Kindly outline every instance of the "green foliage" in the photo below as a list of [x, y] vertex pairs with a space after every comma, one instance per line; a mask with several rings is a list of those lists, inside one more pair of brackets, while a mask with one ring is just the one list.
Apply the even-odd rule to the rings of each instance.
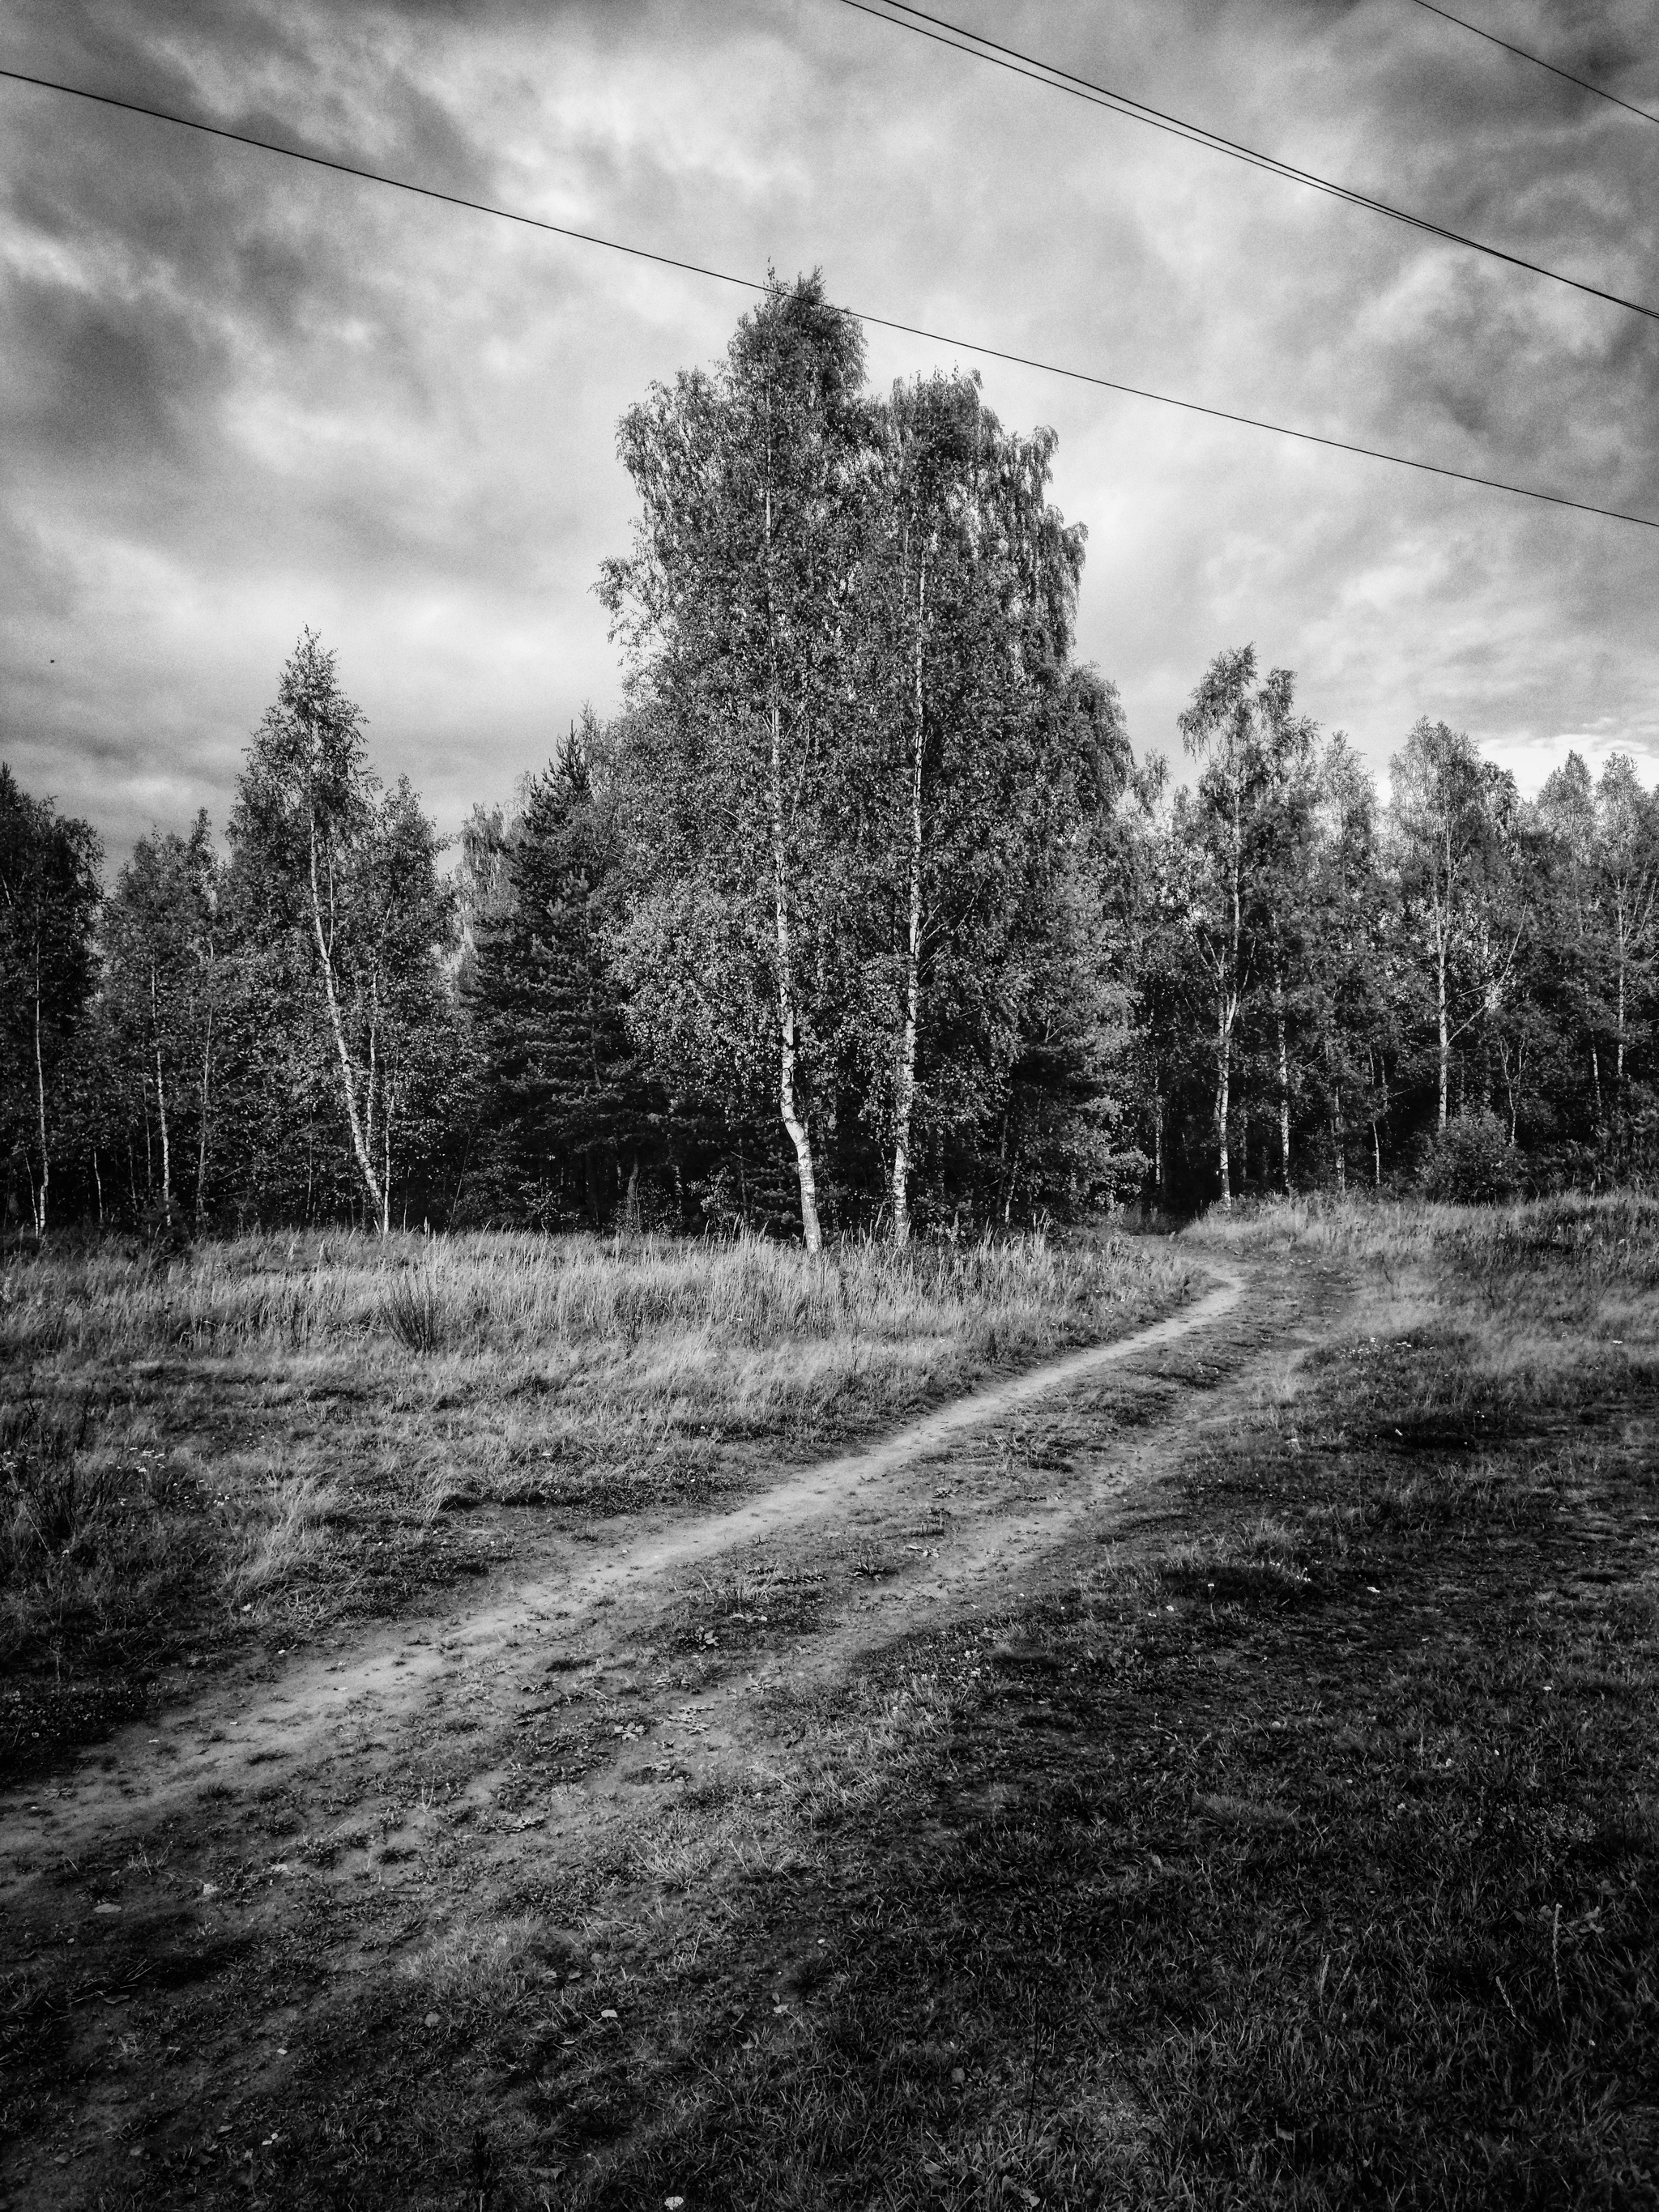
[[781, 1231], [907, 1236], [1068, 1218], [1139, 1195], [1160, 1213], [1363, 1183], [1485, 1196], [1659, 1177], [1659, 799], [1617, 754], [1598, 777], [1571, 755], [1531, 805], [1462, 732], [1425, 716], [1405, 738], [1386, 807], [1341, 732], [1326, 738], [1249, 643], [1215, 654], [1179, 721], [1193, 775], [1171, 798], [1160, 756], [1134, 757], [1116, 687], [1074, 656], [1085, 533], [1052, 502], [1053, 433], [1009, 431], [959, 371], [869, 391], [861, 332], [813, 276], [769, 285], [715, 365], [653, 387], [619, 427], [638, 507], [631, 546], [599, 578], [627, 670], [625, 710], [608, 726], [592, 714], [507, 810], [475, 807], [453, 882], [416, 794], [381, 782], [331, 653], [305, 630], [248, 750], [221, 863], [205, 820], [139, 841], [100, 913], [96, 838], [0, 775], [0, 1122], [11, 1232], [66, 1216], [142, 1229], [152, 1252], [210, 1225], [332, 1220]]
[[625, 418], [621, 443], [642, 504], [632, 557], [607, 564], [603, 587], [631, 659], [631, 696], [609, 757], [622, 817], [623, 881], [607, 936], [635, 1048], [669, 1097], [711, 1107], [731, 1128], [776, 1113], [793, 1146], [810, 1243], [820, 1194], [837, 1218], [856, 1222], [887, 1206], [902, 1240], [919, 1180], [924, 1209], [1018, 1214], [1111, 1189], [1118, 1152], [1111, 1073], [1119, 1034], [1099, 920], [1100, 836], [1132, 773], [1122, 713], [1112, 684], [1069, 659], [1083, 538], [1048, 501], [1054, 438], [1006, 433], [968, 377], [932, 377], [873, 402], [863, 395], [861, 349], [812, 281], [770, 291], [713, 376], [688, 373]]
[[1474, 1204], [1500, 1201], [1513, 1197], [1521, 1185], [1521, 1159], [1498, 1117], [1489, 1112], [1456, 1116], [1429, 1142], [1419, 1176], [1426, 1196], [1443, 1202]]
[[513, 820], [472, 825], [468, 864], [483, 895], [476, 896], [464, 994], [471, 1022], [484, 1129], [473, 1182], [484, 1208], [548, 1224], [610, 1218], [641, 1158], [653, 1164], [667, 1152], [665, 1098], [640, 1068], [627, 1032], [625, 999], [608, 953], [607, 933], [616, 921], [623, 845], [612, 791], [595, 789], [593, 755], [604, 738], [591, 713], [544, 775], [529, 781]]
[[[458, 1062], [450, 986], [442, 963], [453, 938], [453, 891], [437, 872], [441, 844], [405, 778], [385, 791], [367, 760], [362, 711], [340, 690], [333, 657], [307, 629], [280, 676], [277, 698], [255, 733], [228, 829], [233, 854], [226, 889], [240, 955], [242, 1000], [256, 1055], [298, 1081], [259, 1084], [269, 1150], [289, 1152], [289, 1175], [303, 1134], [308, 1217], [319, 1165], [337, 1192], [341, 1168], [319, 1125], [322, 1097], [331, 1093], [359, 1203], [383, 1231], [390, 1226], [398, 1182], [433, 1151], [442, 1128]], [[252, 1210], [261, 1210], [257, 1174]]]
[[18, 1184], [26, 1191], [29, 1224], [37, 1237], [46, 1233], [53, 1160], [70, 1103], [66, 1079], [73, 1071], [71, 1051], [96, 987], [98, 967], [93, 933], [99, 901], [100, 843], [91, 827], [21, 792], [6, 763], [0, 763], [0, 1142], [6, 1154], [5, 1226], [19, 1213]]
[[188, 838], [158, 832], [139, 842], [122, 870], [105, 911], [103, 930], [106, 964], [102, 1012], [112, 1055], [112, 1114], [100, 1136], [106, 1144], [135, 1119], [149, 1139], [153, 1122], [160, 1156], [156, 1205], [169, 1221], [184, 1188], [193, 1186], [193, 1216], [198, 1224], [205, 1219], [215, 1104], [215, 1028], [223, 1053], [225, 973], [219, 904], [222, 869], [213, 848], [206, 814], [200, 813]]

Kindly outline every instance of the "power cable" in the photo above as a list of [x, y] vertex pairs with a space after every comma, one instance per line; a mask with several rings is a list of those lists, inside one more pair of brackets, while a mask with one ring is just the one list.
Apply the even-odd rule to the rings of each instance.
[[1053, 90], [1061, 92], [1361, 210], [1382, 216], [1445, 243], [1458, 246], [1652, 320], [1659, 320], [1659, 309], [1464, 234], [1416, 213], [1297, 167], [1082, 76], [901, 0], [841, 0], [855, 11]]
[[1659, 115], [1628, 100], [1586, 79], [1582, 78], [1439, 6], [1432, 0], [1415, 0], [1415, 3], [1452, 24], [1519, 58], [1637, 116], [1655, 124], [1659, 124]]
[[[861, 323], [1072, 381], [1336, 451], [1647, 529], [1659, 530], [1656, 519], [1427, 461], [1181, 398], [854, 307], [842, 305], [836, 309]], [[660, 252], [630, 244], [330, 157], [122, 98], [0, 66], [0, 78], [124, 112], [415, 196], [507, 222], [762, 295], [767, 283]]]

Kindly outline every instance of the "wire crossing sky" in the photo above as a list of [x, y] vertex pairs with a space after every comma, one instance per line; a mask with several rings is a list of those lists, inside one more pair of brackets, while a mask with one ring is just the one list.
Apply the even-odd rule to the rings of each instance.
[[[1054, 501], [1088, 535], [1078, 650], [1120, 687], [1137, 748], [1178, 754], [1177, 717], [1217, 650], [1253, 641], [1262, 664], [1296, 669], [1299, 701], [1381, 773], [1420, 714], [1462, 726], [1532, 790], [1570, 747], [1659, 776], [1659, 640], [1651, 621], [1659, 481], [1659, 349], [1646, 319], [1396, 221], [1386, 221], [1166, 130], [1108, 131], [1092, 100], [1018, 95], [1003, 68], [968, 67], [818, 0], [18, 0], [0, 37], [0, 67], [198, 126], [15, 83], [0, 88], [0, 752], [24, 786], [94, 820], [115, 850], [153, 823], [223, 823], [244, 749], [304, 624], [334, 648], [384, 775], [408, 775], [447, 832], [542, 764], [586, 702], [607, 716], [623, 703], [623, 666], [594, 581], [633, 526], [617, 425], [653, 386], [719, 358], [757, 280], [821, 268], [830, 296], [863, 313], [871, 384], [971, 368], [1005, 424], [1055, 431]], [[1377, 180], [1398, 207], [1638, 299], [1659, 257], [1659, 139], [1582, 90], [1390, 0], [1115, 0], [1109, 12], [1013, 0], [983, 17], [1000, 43], [1326, 179]], [[1501, 0], [1503, 33], [1634, 104], [1659, 102], [1649, 0], [1597, 0], [1593, 38], [1538, 0]], [[941, 21], [978, 14], [981, 0], [921, 0]]]
[[1464, 234], [1421, 214], [1314, 173], [1064, 70], [1034, 55], [1012, 48], [957, 22], [929, 14], [903, 0], [842, 0], [857, 12], [948, 46], [953, 50], [1178, 137], [1359, 209], [1404, 224], [1447, 243], [1461, 246], [1650, 319], [1659, 320], [1659, 309]]
[[1632, 103], [1582, 76], [1562, 69], [1524, 48], [1513, 44], [1462, 16], [1435, 4], [1433, 0], [1415, 0], [1416, 5], [1516, 58], [1650, 123], [1659, 124], [1659, 113]]
[[[996, 347], [981, 339], [950, 334], [845, 305], [842, 311], [880, 328], [1155, 404], [1396, 466], [1648, 529], [1659, 529], [1659, 520], [1560, 494], [1422, 460], [1122, 382], [1099, 373], [1066, 366]], [[0, 67], [0, 78], [104, 106], [404, 192], [757, 293], [765, 289], [762, 280], [748, 277], [449, 192], [337, 158], [302, 151], [276, 141], [215, 125], [78, 86], [62, 84]]]

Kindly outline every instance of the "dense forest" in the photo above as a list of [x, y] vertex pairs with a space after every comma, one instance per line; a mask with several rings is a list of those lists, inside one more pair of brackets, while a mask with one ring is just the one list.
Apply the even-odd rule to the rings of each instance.
[[803, 1236], [975, 1230], [1133, 1203], [1170, 1212], [1286, 1189], [1411, 1187], [1467, 1198], [1649, 1177], [1659, 1165], [1659, 803], [1619, 754], [1595, 781], [1574, 755], [1531, 803], [1460, 733], [1426, 716], [1402, 738], [1385, 808], [1350, 745], [1297, 712], [1294, 675], [1230, 648], [1200, 672], [1179, 727], [1186, 785], [1154, 754], [1136, 762], [1114, 684], [1073, 653], [1085, 537], [1050, 502], [1053, 436], [1006, 431], [968, 375], [937, 375], [872, 394], [859, 328], [809, 280], [770, 289], [714, 372], [685, 372], [624, 417], [619, 448], [638, 495], [634, 541], [600, 578], [628, 678], [620, 714], [585, 718], [506, 809], [474, 809], [453, 864], [408, 781], [383, 785], [331, 653], [306, 632], [251, 743], [221, 849], [207, 817], [143, 838], [106, 883], [97, 836], [0, 769], [0, 1112], [8, 1234], [113, 1224], [166, 1237], [261, 1224], [760, 1226]]

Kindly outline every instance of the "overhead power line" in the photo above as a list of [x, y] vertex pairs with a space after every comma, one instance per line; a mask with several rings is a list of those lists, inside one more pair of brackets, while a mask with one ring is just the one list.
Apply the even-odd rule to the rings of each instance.
[[1565, 70], [1435, 3], [1435, 0], [1415, 0], [1415, 4], [1502, 50], [1650, 123], [1659, 124], [1659, 115], [1625, 99], [1599, 85]]
[[[867, 325], [1075, 382], [1312, 445], [1647, 529], [1659, 530], [1657, 519], [1320, 434], [1179, 397], [842, 304], [836, 310]], [[0, 78], [132, 114], [432, 201], [504, 221], [757, 294], [767, 290], [767, 283], [473, 198], [145, 104], [1, 66]]]
[[857, 12], [1049, 88], [1080, 100], [1354, 207], [1393, 221], [1443, 243], [1457, 246], [1652, 320], [1659, 320], [1659, 308], [1565, 273], [1459, 231], [1411, 210], [1302, 168], [1000, 42], [902, 0], [842, 0]]

